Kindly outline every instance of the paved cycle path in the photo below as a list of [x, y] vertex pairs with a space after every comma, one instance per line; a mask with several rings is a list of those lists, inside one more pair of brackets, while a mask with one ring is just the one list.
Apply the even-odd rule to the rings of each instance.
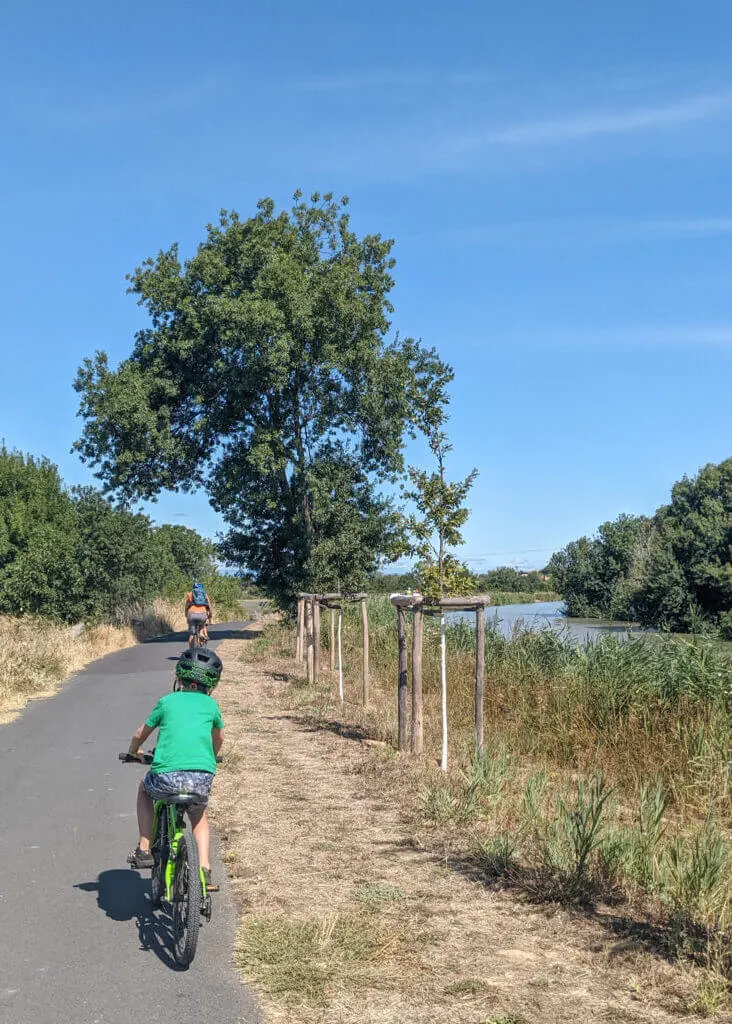
[[[17, 720], [0, 728], [0, 1020], [21, 1024], [126, 1024], [137, 1021], [185, 1024], [214, 1020], [219, 1024], [254, 1024], [262, 1019], [252, 998], [230, 965], [235, 921], [222, 864], [212, 864], [223, 890], [215, 895], [212, 922], [202, 924], [197, 955], [189, 970], [178, 970], [173, 960], [163, 918], [150, 912], [150, 871], [134, 872], [125, 861], [136, 840], [135, 798], [138, 782], [146, 768], [121, 763], [117, 758], [159, 697], [171, 689], [174, 660], [186, 644], [182, 633], [109, 654], [80, 672], [51, 699], [32, 702]], [[212, 641], [236, 634], [246, 623], [226, 623], [211, 628]]]

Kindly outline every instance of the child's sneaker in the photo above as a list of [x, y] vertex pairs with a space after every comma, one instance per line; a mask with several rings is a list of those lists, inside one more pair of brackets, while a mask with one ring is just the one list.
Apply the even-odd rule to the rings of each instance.
[[206, 887], [206, 892], [217, 892], [219, 889], [218, 885], [212, 881], [211, 870], [208, 868], [202, 868], [202, 871]]
[[139, 846], [127, 857], [128, 863], [139, 869], [151, 869], [154, 865], [154, 859], [151, 851], [142, 851]]

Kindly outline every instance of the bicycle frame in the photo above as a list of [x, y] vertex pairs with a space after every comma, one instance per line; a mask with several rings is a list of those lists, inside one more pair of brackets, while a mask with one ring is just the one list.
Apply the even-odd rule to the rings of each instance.
[[[164, 866], [163, 880], [163, 898], [168, 902], [172, 902], [176, 860], [179, 842], [185, 827], [185, 807], [178, 804], [168, 804], [161, 800], [155, 800], [154, 805], [154, 812], [152, 836], [152, 847], [157, 843], [161, 813], [165, 806], [170, 810], [167, 817], [168, 835], [168, 856]], [[204, 906], [207, 901], [208, 895], [203, 869], [199, 870]]]

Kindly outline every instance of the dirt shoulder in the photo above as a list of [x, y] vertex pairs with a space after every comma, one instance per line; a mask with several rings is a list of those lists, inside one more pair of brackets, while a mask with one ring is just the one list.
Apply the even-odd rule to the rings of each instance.
[[256, 639], [257, 626], [242, 640], [227, 640], [220, 649], [227, 673], [216, 694], [226, 721], [227, 765], [217, 778], [213, 811], [242, 924], [235, 958], [247, 983], [258, 989], [268, 1020], [293, 1022], [455, 1024], [568, 1024], [592, 1022], [664, 1022], [702, 1019], [685, 1011], [694, 984], [683, 969], [652, 953], [643, 933], [623, 933], [609, 908], [587, 915], [554, 907], [534, 908], [509, 892], [493, 890], [450, 856], [448, 848], [430, 837], [418, 820], [418, 777], [412, 764], [325, 717], [318, 721], [304, 714], [293, 662], [268, 657]]

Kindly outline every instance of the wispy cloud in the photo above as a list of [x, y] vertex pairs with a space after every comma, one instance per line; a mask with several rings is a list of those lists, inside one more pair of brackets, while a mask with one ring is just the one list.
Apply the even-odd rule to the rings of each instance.
[[609, 112], [597, 111], [517, 124], [488, 134], [485, 141], [492, 145], [507, 145], [528, 146], [558, 144], [608, 135], [624, 135], [710, 120], [729, 115], [732, 110], [732, 91], [723, 93], [693, 96], [670, 103], [652, 106], [638, 107], [619, 112]]
[[471, 112], [471, 122], [458, 129], [452, 127], [436, 132], [425, 141], [424, 131], [420, 140], [413, 143], [422, 171], [465, 170], [494, 157], [504, 161], [508, 152], [539, 153], [587, 145], [600, 140], [659, 136], [698, 125], [717, 124], [732, 118], [732, 90], [695, 94], [663, 102], [638, 104], [621, 110], [610, 110], [601, 107], [568, 111], [559, 115], [532, 119], [518, 119], [511, 123], [497, 124], [495, 114], [484, 110]]

